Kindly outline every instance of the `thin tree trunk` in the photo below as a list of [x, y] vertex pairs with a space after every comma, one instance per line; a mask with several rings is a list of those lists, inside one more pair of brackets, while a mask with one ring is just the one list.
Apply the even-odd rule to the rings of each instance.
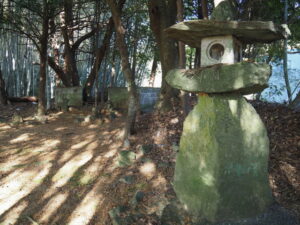
[[109, 48], [110, 40], [112, 36], [113, 32], [113, 28], [114, 24], [113, 23], [113, 19], [111, 18], [108, 23], [107, 28], [103, 41], [102, 46], [96, 50], [96, 56], [95, 61], [93, 65], [92, 69], [88, 77], [83, 91], [84, 91], [84, 94], [85, 98], [91, 95], [91, 91], [95, 81], [96, 75], [99, 71], [101, 64], [108, 48]]
[[[185, 45], [184, 43], [179, 41], [178, 45], [179, 51], [179, 68], [185, 69], [186, 67], [186, 54]], [[189, 112], [189, 97], [188, 93], [184, 91], [180, 91], [180, 94], [183, 112], [184, 116], [186, 117]], [[177, 0], [177, 18], [179, 22], [182, 22], [184, 20], [183, 15], [184, 11], [183, 4], [183, 0]]]
[[3, 78], [1, 68], [0, 70], [0, 104], [5, 105], [7, 104], [7, 98], [8, 98], [6, 89], [5, 82]]
[[154, 87], [156, 73], [158, 65], [158, 56], [156, 52], [155, 51], [154, 56], [153, 62], [150, 75], [149, 84], [152, 87]]
[[45, 115], [46, 111], [46, 95], [45, 91], [46, 87], [46, 77], [47, 71], [46, 73], [47, 67], [47, 50], [48, 40], [49, 30], [48, 32], [49, 27], [48, 6], [47, 0], [43, 0], [43, 8], [44, 6], [43, 12], [44, 16], [43, 21], [42, 34], [40, 42], [40, 68], [39, 89], [39, 96], [38, 109], [37, 116], [39, 117]]
[[[58, 48], [54, 48], [53, 51], [54, 58], [54, 62], [58, 65], [59, 65], [59, 52]], [[55, 73], [55, 86], [58, 87], [60, 86], [60, 82], [61, 80], [58, 73]]]
[[[115, 28], [116, 32], [116, 43], [119, 49], [120, 54], [122, 63], [122, 70], [125, 76], [126, 81], [128, 85], [129, 98], [128, 101], [128, 112], [127, 119], [124, 131], [124, 137], [123, 135], [124, 144], [130, 144], [128, 139], [130, 134], [134, 132], [134, 127], [136, 118], [137, 106], [138, 102], [137, 101], [137, 90], [134, 75], [131, 69], [129, 61], [128, 48], [127, 50], [125, 39], [125, 30], [122, 25], [121, 18], [121, 13], [118, 9], [115, 0], [107, 0], [109, 6], [111, 10]], [[120, 0], [124, 1], [125, 4], [125, 0]]]
[[100, 92], [101, 96], [100, 94], [101, 97], [100, 102], [100, 108], [102, 109], [104, 105], [105, 99], [105, 92], [107, 81], [107, 58], [105, 61], [103, 75], [102, 79], [102, 83]]
[[112, 52], [112, 60], [110, 62], [111, 66], [110, 73], [110, 82], [109, 87], [114, 87], [116, 83], [116, 70], [115, 68], [116, 64], [115, 66], [116, 55], [116, 51], [114, 51], [115, 47], [115, 43], [114, 41], [112, 48], [114, 50], [110, 51]]
[[299, 91], [296, 97], [293, 101], [291, 105], [291, 107], [297, 110], [298, 111], [300, 111], [300, 91]]
[[[198, 19], [208, 19], [208, 9], [207, 0], [198, 0], [198, 8], [197, 12], [198, 16]], [[194, 63], [194, 67], [197, 68], [199, 68], [201, 65], [201, 48], [196, 48]]]
[[[289, 105], [292, 101], [292, 95], [289, 81], [288, 72], [288, 59], [287, 50], [288, 46], [287, 39], [285, 39], [284, 42], [284, 66], [283, 64], [284, 72], [284, 79], [285, 81]], [[284, 12], [285, 23], [287, 23], [288, 17], [288, 6], [287, 1], [289, 0], [285, 0], [285, 14]]]
[[136, 76], [137, 59], [137, 55], [138, 41], [139, 41], [138, 38], [138, 28], [137, 28], [139, 25], [139, 21], [137, 18], [134, 25], [133, 44], [134, 46], [133, 47], [132, 60], [133, 58], [132, 63], [132, 71], [134, 75], [135, 78]]
[[[201, 0], [202, 15], [203, 19], [208, 19], [208, 9], [207, 0]], [[199, 7], [200, 9], [200, 5], [199, 3]], [[199, 15], [198, 18], [200, 17]]]

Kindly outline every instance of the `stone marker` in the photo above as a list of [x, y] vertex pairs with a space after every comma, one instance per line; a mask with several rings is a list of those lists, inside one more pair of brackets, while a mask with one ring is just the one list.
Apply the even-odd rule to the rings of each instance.
[[201, 47], [201, 68], [196, 70], [173, 70], [169, 72], [166, 80], [172, 87], [191, 92], [198, 93], [198, 103], [190, 113], [185, 120], [175, 167], [174, 188], [178, 198], [190, 214], [202, 224], [234, 224], [238, 221], [245, 221], [267, 211], [273, 201], [272, 194], [268, 180], [269, 142], [266, 129], [259, 116], [251, 105], [241, 95], [259, 92], [265, 89], [271, 72], [270, 66], [266, 64], [248, 63], [242, 62], [241, 48], [243, 43], [270, 42], [284, 38], [289, 31], [282, 26], [276, 25], [271, 22], [251, 21], [220, 21], [223, 20], [232, 19], [233, 15], [226, 15], [221, 7], [229, 7], [227, 0], [215, 0], [218, 12], [214, 13], [214, 21], [206, 20], [187, 21], [175, 25], [165, 30], [169, 36], [195, 47]]
[[57, 87], [55, 90], [55, 106], [64, 110], [66, 110], [71, 106], [77, 107], [81, 107], [83, 103], [82, 93], [83, 91], [82, 87]]
[[263, 212], [272, 202], [271, 192], [268, 181], [268, 172], [267, 168], [268, 164], [269, 144], [266, 130], [260, 118], [251, 105], [246, 102], [246, 100], [237, 94], [215, 95], [211, 96], [205, 95], [199, 96], [198, 103], [185, 120], [182, 136], [180, 142], [180, 150], [177, 156], [175, 171], [174, 186], [178, 197], [194, 215], [205, 218], [210, 221], [216, 221], [230, 219], [238, 219], [250, 217]]

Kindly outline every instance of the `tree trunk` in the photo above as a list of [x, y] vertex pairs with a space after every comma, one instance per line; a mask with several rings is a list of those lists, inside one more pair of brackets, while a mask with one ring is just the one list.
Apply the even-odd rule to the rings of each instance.
[[[287, 50], [288, 46], [287, 39], [285, 39], [284, 42], [284, 66], [283, 64], [284, 70], [284, 79], [285, 81], [289, 105], [292, 101], [292, 95], [289, 81], [288, 72], [288, 59]], [[285, 0], [285, 14], [284, 12], [285, 23], [287, 23], [288, 17], [288, 7], [287, 0]]]
[[64, 73], [65, 73], [67, 77], [71, 78], [72, 82], [72, 86], [78, 86], [80, 85], [79, 81], [79, 77], [76, 62], [76, 54], [75, 50], [72, 49], [70, 44], [70, 40], [67, 33], [67, 29], [66, 28], [62, 28], [63, 35], [65, 44], [64, 59]]
[[58, 77], [62, 82], [64, 86], [69, 87], [73, 86], [72, 85], [72, 82], [69, 76], [68, 78], [67, 76], [63, 70], [55, 61], [55, 59], [50, 56], [48, 56], [47, 59], [49, 65], [55, 72]]
[[299, 91], [296, 97], [293, 101], [291, 105], [291, 107], [298, 111], [299, 113], [300, 109], [300, 91]]
[[156, 108], [160, 111], [168, 111], [172, 109], [172, 99], [173, 102], [178, 100], [178, 95], [179, 91], [174, 89], [166, 83], [165, 78], [168, 71], [175, 68], [178, 64], [178, 52], [175, 41], [168, 38], [164, 32], [164, 29], [176, 23], [176, 14], [177, 16], [176, 1], [178, 0], [172, 0], [168, 1], [164, 0], [150, 0], [148, 5], [150, 17], [150, 23], [151, 29], [154, 34], [159, 50], [160, 59], [162, 68], [162, 81], [160, 97]]
[[[208, 11], [207, 0], [198, 0], [198, 8], [197, 13], [198, 19], [208, 19]], [[199, 68], [201, 65], [201, 48], [196, 48], [194, 63], [194, 68]]]
[[8, 100], [11, 102], [38, 102], [38, 98], [34, 96], [26, 96], [24, 97], [8, 97]]
[[137, 75], [136, 70], [137, 72], [137, 52], [139, 39], [138, 34], [138, 27], [140, 22], [138, 18], [137, 16], [137, 18], [134, 25], [133, 38], [133, 44], [132, 61], [132, 71], [134, 75], [135, 78]]
[[84, 93], [84, 98], [86, 98], [91, 95], [91, 91], [95, 81], [96, 76], [99, 71], [100, 67], [105, 55], [108, 48], [109, 48], [110, 40], [112, 36], [113, 32], [113, 28], [114, 24], [113, 23], [113, 19], [111, 18], [108, 23], [107, 28], [103, 41], [102, 46], [96, 50], [96, 54], [95, 61], [93, 65], [92, 69], [88, 77], [83, 91]]
[[47, 60], [47, 50], [49, 31], [49, 22], [48, 9], [48, 5], [47, 0], [43, 0], [43, 8], [44, 6], [43, 13], [44, 17], [43, 19], [42, 34], [40, 42], [40, 68], [39, 89], [39, 98], [37, 116], [39, 117], [45, 115], [46, 111], [46, 80]]
[[[129, 143], [128, 138], [130, 134], [134, 132], [134, 128], [136, 116], [137, 108], [138, 108], [137, 103], [138, 105], [137, 98], [137, 90], [134, 75], [131, 69], [129, 61], [128, 48], [127, 50], [125, 39], [125, 30], [121, 22], [121, 13], [118, 9], [115, 0], [106, 0], [111, 10], [115, 28], [116, 32], [116, 43], [119, 49], [120, 54], [122, 63], [122, 70], [124, 74], [128, 87], [129, 96], [128, 103], [128, 112], [127, 119], [124, 131], [124, 137], [123, 135], [124, 144]], [[125, 0], [120, 0], [123, 1], [125, 4]]]
[[[179, 68], [185, 69], [186, 67], [186, 54], [185, 45], [184, 43], [179, 41], [178, 45], [179, 51]], [[182, 106], [183, 113], [185, 117], [186, 117], [190, 110], [189, 103], [189, 95], [188, 93], [184, 91], [180, 91], [180, 95]], [[184, 14], [183, 16], [184, 11], [183, 0], [177, 0], [177, 18], [179, 22], [182, 22], [184, 19]]]
[[67, 76], [67, 77], [71, 78], [73, 87], [74, 86], [79, 86], [80, 84], [78, 72], [76, 62], [76, 51], [77, 49], [72, 48], [72, 44], [74, 44], [73, 25], [73, 13], [72, 9], [74, 4], [73, 5], [73, 0], [64, 0], [64, 13], [61, 18], [63, 23], [62, 28], [62, 34], [64, 41], [65, 46], [64, 57], [64, 71]]
[[153, 62], [150, 75], [149, 84], [152, 87], [154, 87], [156, 73], [158, 64], [158, 56], [156, 52], [155, 51], [154, 56]]
[[5, 82], [3, 78], [1, 68], [0, 70], [0, 104], [5, 105], [7, 104], [7, 98], [8, 98], [6, 89]]

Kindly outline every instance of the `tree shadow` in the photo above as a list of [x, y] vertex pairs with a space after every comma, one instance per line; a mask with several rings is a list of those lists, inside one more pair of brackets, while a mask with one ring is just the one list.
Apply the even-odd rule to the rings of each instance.
[[[55, 135], [56, 145], [52, 146], [52, 150], [44, 152], [42, 151], [35, 155], [28, 152], [28, 156], [18, 159], [17, 163], [5, 172], [1, 174], [1, 184], [6, 185], [7, 182], [15, 182], [11, 179], [20, 179], [24, 178], [24, 174], [29, 173], [36, 175], [43, 170], [45, 175], [41, 177], [41, 182], [37, 185], [33, 185], [34, 188], [28, 189], [22, 197], [14, 199], [15, 202], [8, 207], [1, 215], [0, 220], [4, 223], [11, 212], [13, 213], [24, 202], [26, 206], [17, 212], [16, 219], [12, 224], [31, 224], [32, 220], [38, 220], [43, 217], [40, 212], [46, 212], [43, 208], [50, 205], [52, 199], [58, 195], [64, 195], [63, 199], [60, 204], [56, 205], [56, 209], [51, 209], [51, 214], [44, 221], [51, 221], [51, 223], [66, 224], [73, 212], [91, 191], [99, 186], [99, 180], [111, 166], [120, 146], [117, 139], [117, 135], [123, 122], [122, 119], [116, 119], [119, 120], [112, 124], [105, 124], [101, 127], [94, 126], [74, 127], [70, 129], [83, 129], [84, 131], [75, 134], [74, 138], [70, 137], [64, 139], [66, 132], [55, 120], [46, 125], [41, 125], [42, 127], [38, 134], [35, 127], [22, 127], [14, 133], [14, 137], [18, 137], [26, 133], [29, 138], [25, 141], [20, 140], [18, 143], [5, 142], [9, 147], [5, 150], [10, 151], [14, 151], [14, 153], [6, 154], [5, 158], [12, 159], [17, 158], [23, 151], [16, 150], [21, 144], [23, 148], [28, 148], [32, 146], [40, 147], [42, 142], [47, 142], [51, 137], [39, 138], [41, 133], [56, 129]], [[48, 157], [46, 156], [51, 153], [53, 156], [46, 162], [48, 169], [43, 165], [37, 165], [35, 169], [34, 163]], [[32, 184], [32, 180], [27, 180], [25, 175], [25, 180], [21, 185], [21, 189]], [[92, 137], [87, 141], [79, 143], [86, 138], [89, 133]], [[108, 158], [104, 156], [108, 151], [113, 151]], [[92, 174], [85, 177], [86, 170]], [[8, 201], [13, 196], [5, 196]], [[109, 126], [116, 126], [110, 130]], [[102, 181], [109, 182], [109, 179]], [[97, 134], [102, 135], [97, 138]], [[5, 198], [1, 200], [5, 203]], [[80, 141], [80, 135], [83, 135]], [[63, 176], [67, 176], [66, 180]], [[72, 122], [68, 120], [65, 122]]]

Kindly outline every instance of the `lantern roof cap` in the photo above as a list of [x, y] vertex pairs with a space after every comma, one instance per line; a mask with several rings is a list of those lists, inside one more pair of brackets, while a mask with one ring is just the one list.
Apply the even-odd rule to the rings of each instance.
[[270, 21], [227, 21], [205, 20], [192, 20], [178, 23], [164, 30], [168, 37], [181, 41], [192, 47], [200, 47], [202, 38], [208, 37], [228, 35], [233, 35], [242, 42], [246, 44], [253, 43], [269, 43], [278, 40], [286, 38], [290, 35], [290, 31], [286, 25], [277, 25]]

